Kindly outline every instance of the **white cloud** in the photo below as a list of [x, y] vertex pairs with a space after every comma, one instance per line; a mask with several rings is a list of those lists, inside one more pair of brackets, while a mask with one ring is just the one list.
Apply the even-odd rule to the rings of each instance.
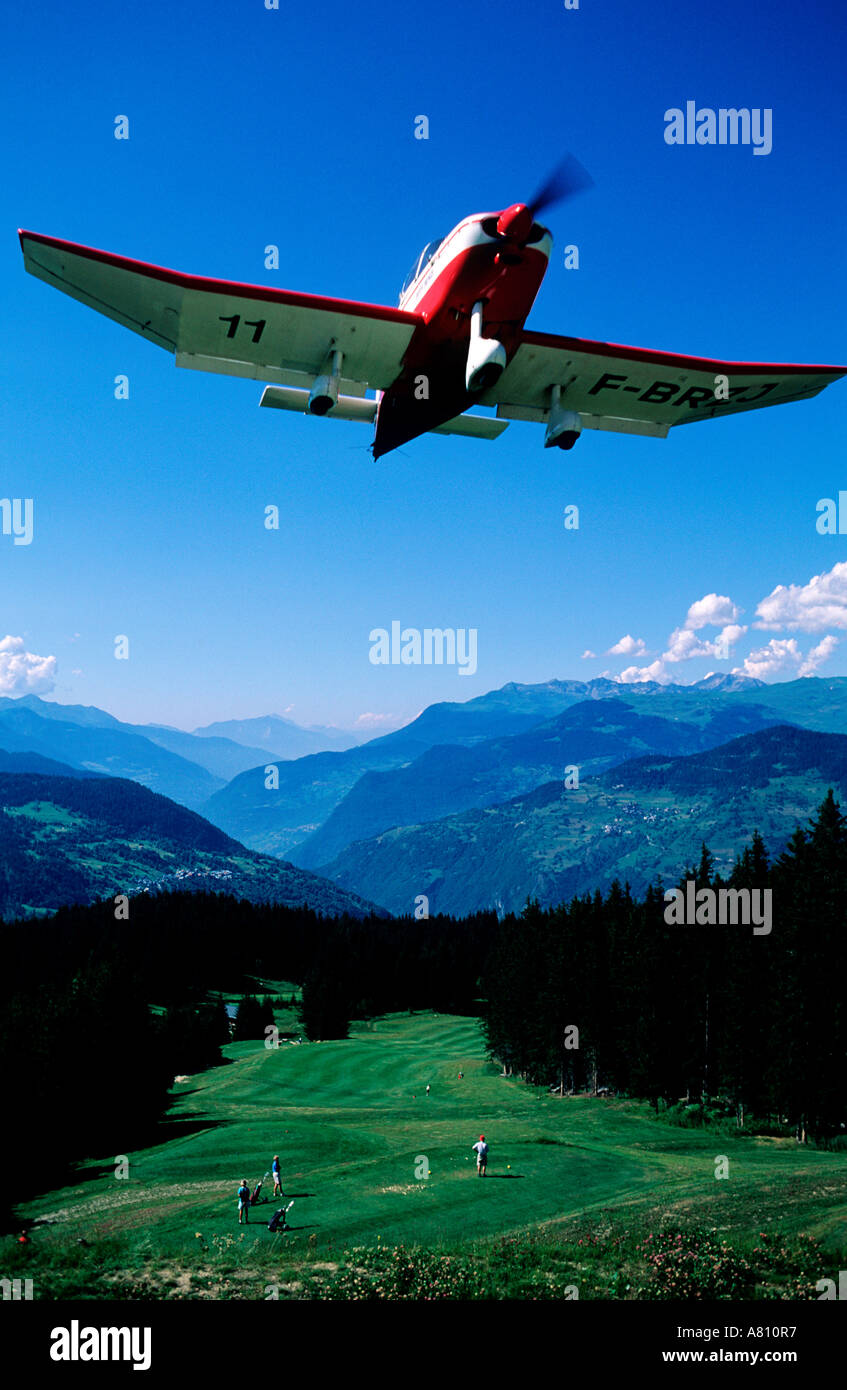
[[758, 604], [756, 611], [757, 621], [754, 626], [764, 630], [784, 629], [814, 633], [828, 628], [847, 629], [847, 561], [836, 563], [830, 571], [812, 577], [806, 585], [779, 585]]
[[813, 648], [809, 652], [805, 660], [799, 668], [798, 675], [802, 677], [812, 675], [834, 652], [839, 643], [840, 639], [832, 635], [827, 635]]
[[591, 659], [596, 659], [596, 653], [587, 648], [582, 654], [580, 659], [584, 660]]
[[377, 728], [387, 724], [395, 724], [397, 721], [395, 715], [391, 714], [366, 712], [359, 715], [354, 722], [353, 729], [366, 728]]
[[732, 674], [742, 674], [761, 679], [787, 671], [794, 671], [799, 676], [812, 675], [833, 653], [840, 640], [832, 635], [828, 635], [804, 656], [798, 645], [796, 638], [784, 639], [771, 639], [765, 646], [750, 653], [745, 659], [742, 667], [736, 668]]
[[747, 630], [746, 626], [727, 624], [714, 640], [701, 639], [689, 628], [676, 629], [670, 636], [668, 649], [663, 655], [662, 660], [675, 663], [701, 657], [713, 657], [724, 660], [729, 658], [730, 650]]
[[[680, 663], [702, 658], [726, 660], [749, 628], [736, 621], [741, 611], [728, 596], [710, 593], [690, 605], [683, 625], [674, 629], [660, 658], [647, 665], [631, 665], [612, 678], [626, 685], [650, 680], [665, 684], [678, 679], [672, 668]], [[828, 628], [847, 630], [847, 561], [836, 563], [831, 571], [812, 577], [806, 585], [778, 586], [757, 605], [754, 628], [823, 632]], [[794, 638], [774, 639], [750, 653], [733, 673], [766, 680], [784, 672], [799, 676], [811, 676], [833, 655], [840, 641], [830, 632], [814, 647], [805, 654]], [[609, 650], [609, 655], [639, 657], [649, 655], [644, 641], [628, 634]], [[714, 638], [707, 638], [700, 631], [707, 626], [721, 629]]]
[[627, 634], [608, 650], [607, 655], [616, 655], [642, 657], [648, 652], [645, 642], [640, 638], [636, 639]]
[[690, 605], [683, 627], [690, 630], [698, 630], [705, 626], [724, 626], [735, 621], [741, 612], [729, 597], [711, 593]]
[[26, 651], [23, 638], [7, 635], [0, 642], [0, 696], [14, 696], [29, 693], [45, 693], [54, 689], [58, 663], [55, 656], [43, 657]]
[[[614, 678], [624, 684], [652, 680], [662, 683], [668, 683], [677, 678], [666, 668], [671, 665], [698, 658], [728, 659], [731, 650], [748, 628], [735, 622], [741, 611], [728, 596], [709, 593], [690, 605], [684, 623], [670, 634], [666, 649], [660, 658], [645, 666], [630, 665]], [[608, 655], [643, 657], [650, 654], [644, 641], [627, 634], [609, 650]], [[720, 631], [714, 639], [710, 640], [697, 635], [699, 630], [707, 626], [720, 627]]]
[[698, 656], [711, 655], [711, 644], [700, 640], [693, 631], [683, 628], [677, 628], [672, 632], [668, 641], [668, 649], [663, 655], [663, 660], [675, 663], [691, 659]]
[[759, 679], [763, 679], [793, 666], [798, 666], [802, 658], [795, 638], [778, 640], [773, 638], [766, 646], [753, 651], [745, 658], [743, 666], [734, 670], [732, 674], [743, 674]]
[[649, 665], [643, 667], [631, 666], [627, 668], [614, 678], [619, 682], [625, 684], [649, 681], [655, 681], [662, 684], [670, 683], [671, 678], [666, 670], [662, 660], [657, 660]]

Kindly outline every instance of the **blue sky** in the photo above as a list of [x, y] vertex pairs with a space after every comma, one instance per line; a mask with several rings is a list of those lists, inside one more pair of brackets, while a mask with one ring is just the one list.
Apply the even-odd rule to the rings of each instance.
[[[727, 661], [705, 655], [661, 666], [681, 682], [735, 667], [774, 642], [755, 668], [769, 679], [847, 672], [847, 556], [842, 538], [816, 533], [816, 501], [847, 487], [843, 437], [847, 382], [811, 401], [672, 431], [666, 442], [587, 431], [571, 454], [543, 448], [539, 427], [513, 423], [497, 443], [430, 436], [372, 463], [369, 427], [258, 410], [258, 384], [176, 369], [169, 355], [25, 274], [15, 232], [18, 225], [194, 273], [391, 304], [419, 248], [469, 214], [526, 199], [563, 152], [571, 149], [593, 174], [595, 189], [549, 215], [556, 245], [529, 323], [535, 329], [739, 360], [845, 362], [845, 117], [841, 94], [847, 21], [829, 5], [780, 1], [647, 6], [623, 0], [511, 3], [290, 7], [268, 12], [261, 0], [186, 6], [91, 1], [77, 11], [52, 3], [6, 13], [0, 62], [3, 131], [1, 496], [34, 498], [35, 538], [25, 547], [0, 534], [2, 693], [35, 689], [61, 701], [97, 704], [124, 718], [190, 727], [216, 719], [284, 711], [300, 722], [393, 727], [437, 699], [467, 699], [510, 680], [529, 682], [643, 668], [733, 625], [744, 628]], [[688, 101], [773, 109], [773, 149], [666, 146], [663, 113]], [[478, 672], [463, 678], [454, 667], [372, 666], [368, 633], [391, 624], [477, 629]], [[626, 635], [644, 644], [631, 655], [606, 653]], [[565, 271], [562, 249], [578, 243], [581, 268]], [[266, 505], [280, 506], [280, 531], [263, 529]], [[114, 660], [115, 635], [130, 636], [130, 660]], [[130, 117], [130, 140], [114, 140], [115, 115]], [[130, 400], [113, 399], [116, 374], [129, 376]], [[263, 250], [279, 245], [280, 270], [264, 270]], [[429, 116], [430, 140], [413, 139], [417, 114]], [[563, 528], [566, 505], [579, 505], [579, 531]], [[757, 606], [782, 585], [758, 630]], [[726, 603], [688, 610], [709, 594]]]

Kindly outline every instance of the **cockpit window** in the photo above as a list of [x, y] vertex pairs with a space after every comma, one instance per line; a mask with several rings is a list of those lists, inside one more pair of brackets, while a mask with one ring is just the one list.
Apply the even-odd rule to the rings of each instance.
[[401, 299], [415, 280], [422, 272], [445, 238], [441, 237], [427, 244], [415, 262], [403, 283], [400, 295]]

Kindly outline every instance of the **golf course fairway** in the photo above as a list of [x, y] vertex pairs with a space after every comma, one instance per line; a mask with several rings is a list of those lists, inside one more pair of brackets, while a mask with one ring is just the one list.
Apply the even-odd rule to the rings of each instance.
[[[91, 1156], [71, 1187], [43, 1194], [17, 1210], [31, 1237], [24, 1256], [39, 1297], [261, 1297], [270, 1280], [281, 1280], [285, 1296], [298, 1296], [298, 1271], [309, 1265], [332, 1270], [354, 1248], [404, 1246], [458, 1253], [505, 1236], [580, 1247], [657, 1231], [669, 1218], [691, 1221], [748, 1246], [762, 1231], [813, 1237], [836, 1266], [847, 1242], [847, 1154], [803, 1147], [788, 1139], [742, 1137], [663, 1123], [646, 1103], [595, 1097], [559, 1097], [505, 1076], [486, 1058], [478, 1020], [420, 1012], [355, 1023], [345, 1042], [232, 1043], [223, 1049], [226, 1063], [173, 1086], [173, 1105], [152, 1146], [127, 1154]], [[249, 1226], [238, 1226], [235, 1192], [242, 1177], [252, 1185], [267, 1172], [279, 1153], [290, 1230], [269, 1234], [266, 1224], [275, 1208], [269, 1174], [262, 1187], [269, 1203], [251, 1208]], [[484, 1133], [490, 1147], [488, 1175], [479, 1178], [471, 1145]], [[715, 1177], [719, 1156], [728, 1159], [728, 1177]], [[605, 1296], [628, 1296], [615, 1283]], [[585, 1296], [602, 1296], [602, 1280]]]

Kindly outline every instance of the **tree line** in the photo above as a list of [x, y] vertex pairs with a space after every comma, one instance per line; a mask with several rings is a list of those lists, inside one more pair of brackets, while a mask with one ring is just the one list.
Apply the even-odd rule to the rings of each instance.
[[617, 882], [605, 896], [599, 892], [546, 911], [530, 903], [520, 918], [503, 920], [484, 977], [486, 1039], [491, 1056], [528, 1081], [573, 1090], [609, 1090], [669, 1104], [685, 1098], [705, 1104], [717, 1098], [734, 1111], [740, 1126], [751, 1113], [796, 1127], [798, 1137], [824, 1138], [843, 1133], [847, 1116], [847, 905], [842, 887], [847, 879], [847, 823], [830, 791], [807, 830], [798, 828], [782, 854], [771, 864], [758, 834], [738, 859], [726, 882], [715, 871], [713, 857], [704, 844], [698, 867], [685, 869], [679, 887], [771, 890], [772, 932], [756, 935], [750, 925], [675, 925], [666, 920], [667, 903], [660, 883], [638, 900]]
[[[286, 979], [302, 986], [300, 1029], [310, 1038], [346, 1038], [352, 1018], [411, 1008], [435, 1007], [445, 1012], [476, 1012], [485, 935], [492, 936], [497, 918], [490, 914], [460, 922], [441, 917], [425, 921], [320, 917], [315, 911], [249, 903], [219, 893], [188, 891], [139, 896], [131, 901], [128, 920], [116, 919], [114, 902], [64, 908], [50, 918], [0, 923], [0, 1072], [10, 1139], [0, 1152], [0, 1208], [7, 1210], [30, 1192], [58, 1186], [74, 1162], [97, 1155], [116, 1155], [147, 1144], [167, 1109], [174, 1075], [194, 1073], [222, 1062], [221, 1046], [231, 1041], [263, 1040], [274, 1019], [273, 1000], [255, 996], [255, 978]], [[221, 992], [240, 996], [232, 1033]]]

